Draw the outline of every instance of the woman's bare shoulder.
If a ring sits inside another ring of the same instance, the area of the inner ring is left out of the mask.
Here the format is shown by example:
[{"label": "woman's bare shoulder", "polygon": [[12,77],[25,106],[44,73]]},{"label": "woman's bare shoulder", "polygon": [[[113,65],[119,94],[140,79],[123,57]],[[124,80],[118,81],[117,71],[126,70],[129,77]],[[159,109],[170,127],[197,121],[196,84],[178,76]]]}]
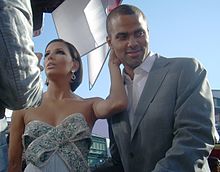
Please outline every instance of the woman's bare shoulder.
[{"label": "woman's bare shoulder", "polygon": [[12,116],[23,116],[27,113],[27,109],[22,109],[20,110],[15,110],[12,112]]},{"label": "woman's bare shoulder", "polygon": [[100,97],[91,97],[89,98],[84,98],[85,101],[93,101],[91,102],[101,101],[104,99]]}]

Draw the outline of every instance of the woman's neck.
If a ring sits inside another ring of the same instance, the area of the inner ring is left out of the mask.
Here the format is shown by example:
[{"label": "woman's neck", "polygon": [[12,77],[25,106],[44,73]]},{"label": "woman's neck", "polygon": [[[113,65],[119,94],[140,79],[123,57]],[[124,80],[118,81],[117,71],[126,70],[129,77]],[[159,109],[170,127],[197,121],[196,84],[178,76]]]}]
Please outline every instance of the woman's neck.
[{"label": "woman's neck", "polygon": [[58,100],[61,100],[65,98],[69,98],[73,97],[73,94],[71,90],[69,85],[61,84],[55,84],[52,82],[50,82],[48,86],[48,89],[46,93],[47,93],[47,97],[50,98]]}]

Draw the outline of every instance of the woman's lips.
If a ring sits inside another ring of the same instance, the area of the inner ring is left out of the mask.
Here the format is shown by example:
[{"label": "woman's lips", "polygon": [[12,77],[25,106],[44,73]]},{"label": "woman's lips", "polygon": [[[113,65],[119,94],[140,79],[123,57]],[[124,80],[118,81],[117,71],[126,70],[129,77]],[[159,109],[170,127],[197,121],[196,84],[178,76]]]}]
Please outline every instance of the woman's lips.
[{"label": "woman's lips", "polygon": [[51,69],[55,67],[56,65],[53,63],[48,63],[46,68],[49,69]]}]

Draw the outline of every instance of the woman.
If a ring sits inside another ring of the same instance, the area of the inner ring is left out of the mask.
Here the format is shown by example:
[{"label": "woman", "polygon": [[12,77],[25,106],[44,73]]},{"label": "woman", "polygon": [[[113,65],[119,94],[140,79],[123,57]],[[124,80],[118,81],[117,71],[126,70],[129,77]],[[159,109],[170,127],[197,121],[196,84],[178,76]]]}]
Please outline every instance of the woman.
[{"label": "woman", "polygon": [[12,123],[10,131],[9,160],[9,172],[21,171],[23,146],[25,151],[25,156],[27,163],[26,172],[55,171],[59,172],[80,171],[80,172],[89,171],[87,163],[87,157],[91,143],[91,131],[95,121],[99,118],[105,118],[127,108],[127,98],[122,79],[121,73],[119,68],[120,62],[115,58],[114,53],[110,54],[109,67],[111,78],[111,87],[109,96],[106,100],[97,97],[85,99],[75,94],[74,92],[81,82],[82,78],[82,66],[79,54],[73,45],[61,39],[55,39],[48,44],[46,48],[44,62],[47,78],[48,90],[44,93],[41,105],[39,107],[26,110],[14,111],[12,118]]}]

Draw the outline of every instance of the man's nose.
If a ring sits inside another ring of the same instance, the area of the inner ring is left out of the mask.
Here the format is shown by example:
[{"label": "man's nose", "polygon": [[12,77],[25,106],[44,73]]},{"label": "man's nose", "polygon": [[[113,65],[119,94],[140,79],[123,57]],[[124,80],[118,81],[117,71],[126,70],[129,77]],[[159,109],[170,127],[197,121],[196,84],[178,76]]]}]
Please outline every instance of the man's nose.
[{"label": "man's nose", "polygon": [[130,47],[134,47],[138,45],[137,40],[135,37],[131,36],[130,35],[128,42],[128,46]]}]

